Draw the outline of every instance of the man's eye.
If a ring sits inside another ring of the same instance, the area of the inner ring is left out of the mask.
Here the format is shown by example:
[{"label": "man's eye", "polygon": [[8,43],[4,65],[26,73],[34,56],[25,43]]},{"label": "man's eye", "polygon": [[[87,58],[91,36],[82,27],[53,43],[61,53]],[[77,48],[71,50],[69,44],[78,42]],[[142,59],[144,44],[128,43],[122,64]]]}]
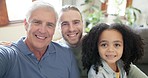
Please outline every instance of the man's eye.
[{"label": "man's eye", "polygon": [[61,26],[67,26],[69,24],[67,23],[62,23]]},{"label": "man's eye", "polygon": [[80,21],[75,21],[74,24],[76,25],[80,23]]},{"label": "man's eye", "polygon": [[55,27],[55,25],[51,23],[47,23],[47,26],[50,27]]},{"label": "man's eye", "polygon": [[35,25],[39,25],[43,23],[40,21],[33,21],[32,23]]}]

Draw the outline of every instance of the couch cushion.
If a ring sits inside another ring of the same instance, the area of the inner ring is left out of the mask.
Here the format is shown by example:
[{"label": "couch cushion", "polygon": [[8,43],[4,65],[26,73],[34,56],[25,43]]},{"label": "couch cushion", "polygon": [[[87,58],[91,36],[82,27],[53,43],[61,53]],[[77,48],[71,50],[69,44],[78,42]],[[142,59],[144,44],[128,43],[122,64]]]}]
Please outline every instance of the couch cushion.
[{"label": "couch cushion", "polygon": [[139,33],[143,39],[144,45],[145,43],[144,48],[144,55],[140,61],[139,59],[139,63],[147,63],[148,65],[148,28],[140,28],[138,29]]}]

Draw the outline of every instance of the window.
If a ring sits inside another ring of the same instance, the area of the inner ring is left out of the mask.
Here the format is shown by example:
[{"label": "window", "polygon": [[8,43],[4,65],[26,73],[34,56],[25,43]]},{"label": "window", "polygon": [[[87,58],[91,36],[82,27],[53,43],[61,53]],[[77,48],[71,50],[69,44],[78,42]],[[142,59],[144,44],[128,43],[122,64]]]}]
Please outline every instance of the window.
[{"label": "window", "polygon": [[[123,16],[127,7],[128,7],[132,5],[132,0],[105,0],[105,2],[104,3],[102,3],[101,8],[102,11],[104,11],[105,13],[107,13],[107,14],[113,14],[114,15],[115,14],[116,15],[117,14],[121,15],[121,16]],[[122,4],[122,5],[119,5],[119,4]],[[114,4],[116,4],[115,6]],[[117,6],[118,4],[119,6]],[[117,6],[117,7],[116,6]]]},{"label": "window", "polygon": [[126,3],[127,5],[127,0],[108,0],[107,13],[108,14],[110,14],[113,15],[111,14],[115,15],[124,16],[125,15]]},{"label": "window", "polygon": [[47,2],[51,4],[55,7],[56,11],[59,12],[62,6],[62,0],[41,0]]},{"label": "window", "polygon": [[[8,14],[9,20],[10,21],[23,20],[25,17],[26,12],[29,7],[31,4],[32,0],[6,0]],[[54,6],[57,11],[59,11],[62,5],[62,4],[61,0],[44,0],[42,1],[48,2]]]},{"label": "window", "polygon": [[25,14],[27,10],[27,9],[30,5],[32,1],[33,0],[6,0],[7,8],[8,13],[9,21],[19,20],[23,20],[25,18]]}]

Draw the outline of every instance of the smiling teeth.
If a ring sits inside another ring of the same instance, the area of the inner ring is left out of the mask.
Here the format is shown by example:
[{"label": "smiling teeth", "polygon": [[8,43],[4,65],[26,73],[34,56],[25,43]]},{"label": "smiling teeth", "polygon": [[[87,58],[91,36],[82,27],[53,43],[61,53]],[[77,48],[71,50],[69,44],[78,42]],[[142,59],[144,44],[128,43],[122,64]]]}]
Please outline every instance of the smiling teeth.
[{"label": "smiling teeth", "polygon": [[37,38],[41,39],[45,39],[46,37],[37,36]]},{"label": "smiling teeth", "polygon": [[113,55],[106,55],[107,58],[115,58],[117,56]]},{"label": "smiling teeth", "polygon": [[68,35],[72,37],[76,35],[74,34],[72,35]]},{"label": "smiling teeth", "polygon": [[69,34],[68,36],[72,37],[76,36],[76,34]]}]

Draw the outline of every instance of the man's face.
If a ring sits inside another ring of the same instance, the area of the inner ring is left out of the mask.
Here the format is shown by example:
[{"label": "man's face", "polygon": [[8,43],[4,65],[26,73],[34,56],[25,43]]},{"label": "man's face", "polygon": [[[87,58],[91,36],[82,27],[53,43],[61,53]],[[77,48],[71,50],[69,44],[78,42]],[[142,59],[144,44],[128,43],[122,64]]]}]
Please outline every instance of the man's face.
[{"label": "man's face", "polygon": [[30,17],[28,21],[29,22],[26,22],[25,26],[27,33],[27,37],[25,41],[26,42],[30,49],[37,50],[35,49],[39,50],[42,49],[40,50],[45,50],[51,41],[55,30],[56,22],[56,16],[54,12],[53,11],[46,8],[39,8],[41,9],[37,9],[34,11],[33,12]]},{"label": "man's face", "polygon": [[67,43],[71,46],[77,46],[75,45],[79,44],[80,41],[82,36],[83,30],[83,23],[82,18],[79,12],[74,10],[70,10],[63,12],[60,14],[60,18],[59,23],[61,28],[61,32],[63,37]]}]

